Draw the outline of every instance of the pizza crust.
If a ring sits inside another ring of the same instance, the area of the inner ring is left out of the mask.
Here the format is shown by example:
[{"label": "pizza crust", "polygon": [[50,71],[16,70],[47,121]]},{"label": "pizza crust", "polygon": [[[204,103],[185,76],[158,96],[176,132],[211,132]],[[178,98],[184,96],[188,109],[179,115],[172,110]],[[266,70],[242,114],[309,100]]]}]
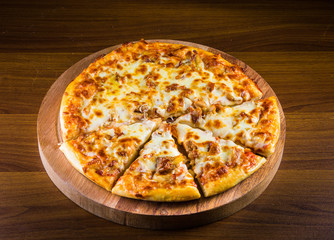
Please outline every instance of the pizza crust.
[{"label": "pizza crust", "polygon": [[[164,189],[162,188],[150,190],[145,193],[145,198],[141,195],[135,195],[131,194],[119,185],[117,185],[113,188],[112,193],[120,196],[135,199],[152,201],[161,202],[176,202],[187,201],[200,198],[201,196],[197,188],[198,187],[190,186],[182,187],[170,189]],[[126,177],[123,181],[129,181]]]},{"label": "pizza crust", "polygon": [[75,150],[69,143],[70,142],[66,142],[62,143],[59,149],[63,152],[65,156],[73,167],[82,174],[84,175],[80,161],[80,157],[78,157]]},{"label": "pizza crust", "polygon": [[[259,128],[263,129],[264,132],[270,134],[269,141],[265,141],[265,145],[264,148],[259,149],[255,149],[255,151],[267,157],[274,153],[276,144],[277,144],[279,138],[280,128],[280,121],[279,110],[276,97],[273,96],[269,98],[264,100],[265,101],[266,101],[268,105],[268,109],[265,110],[259,122]],[[258,139],[259,142],[264,139]]]}]

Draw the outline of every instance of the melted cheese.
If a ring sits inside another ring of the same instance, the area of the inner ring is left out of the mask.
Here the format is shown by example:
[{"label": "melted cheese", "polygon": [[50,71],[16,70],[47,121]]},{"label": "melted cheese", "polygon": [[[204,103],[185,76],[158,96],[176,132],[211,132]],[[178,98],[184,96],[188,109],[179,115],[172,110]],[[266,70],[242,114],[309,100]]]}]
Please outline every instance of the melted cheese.
[{"label": "melted cheese", "polygon": [[136,170],[142,172],[147,172],[149,171],[154,172],[156,169],[156,156],[161,157],[170,157],[172,158],[180,155],[180,154],[170,132],[165,130],[162,126],[160,129],[153,133],[151,139],[145,146],[142,150],[140,155],[142,156],[139,160],[138,158],[139,168]]},{"label": "melted cheese", "polygon": [[[174,199],[179,199],[177,198],[188,200],[201,197],[193,178],[189,172],[184,162],[185,158],[178,150],[170,132],[170,125],[164,122],[157,131],[152,134],[152,138],[144,147],[140,153],[140,155],[132,164],[118,181],[112,191],[114,193],[123,196],[134,198],[149,199],[157,201],[161,199],[167,199],[171,197]],[[187,196],[191,193],[192,196]]]},{"label": "melted cheese", "polygon": [[[180,182],[185,179],[193,181],[193,179],[187,168],[185,164],[182,160],[184,159],[180,152],[178,150],[170,131],[165,127],[169,125],[165,123],[160,126],[158,130],[153,133],[151,139],[144,147],[141,151],[139,156],[137,160],[133,163],[133,166],[136,166],[135,170],[128,170],[128,174],[145,173],[141,175],[146,181],[150,181],[161,182],[166,180],[165,177],[170,178],[169,175],[159,174],[157,167],[158,167],[158,158],[169,162],[168,164],[174,164],[171,174],[176,176],[177,181]],[[131,171],[135,171],[131,173]]]},{"label": "melted cheese", "polygon": [[221,107],[216,111],[207,113],[204,117],[199,116],[194,123],[191,113],[182,116],[177,119],[177,122],[187,124],[194,127],[198,127],[204,130],[211,131],[215,137],[231,140],[257,151],[262,154],[267,155],[274,151],[273,150],[278,138],[279,120],[278,109],[276,101],[274,97],[269,97],[271,98],[246,102],[240,105],[229,107],[227,106]]},{"label": "melted cheese", "polygon": [[[82,94],[83,103],[72,116],[76,118],[80,117],[85,124],[79,131],[84,132],[94,131],[107,122],[120,122],[131,123],[136,121],[140,118],[150,117],[149,113],[156,112],[164,119],[175,116],[180,116],[192,105],[197,102],[202,102],[206,108],[215,103],[227,105],[233,105],[252,99],[257,99],[262,95],[253,82],[243,73],[234,69],[231,64],[225,61],[220,57],[199,49],[174,44],[154,43],[146,43],[142,41],[137,43],[125,45],[93,63],[78,77],[67,91],[68,95],[62,104],[72,104],[71,97]],[[87,95],[86,91],[87,85],[85,81],[89,78],[96,83],[96,87],[91,94]],[[66,117],[62,116],[62,127],[65,139],[67,139],[67,129],[72,125],[64,123]],[[147,107],[147,113],[143,116],[135,114],[144,103]],[[228,75],[234,70],[238,77],[234,79]],[[65,106],[61,115],[68,110]],[[242,84],[247,81],[247,88]]]},{"label": "melted cheese", "polygon": [[[177,136],[179,143],[185,145],[185,149],[188,142],[192,142],[196,147],[198,151],[197,157],[195,159],[195,165],[193,169],[196,175],[200,175],[207,164],[214,165],[215,162],[218,161],[225,164],[226,162],[230,160],[233,153],[233,148],[238,148],[244,150],[231,141],[227,140],[218,139],[212,136],[212,133],[203,131],[202,130],[193,128],[187,125],[178,123],[176,126]],[[215,143],[219,145],[219,151],[214,154],[209,154],[209,148],[210,144],[214,144]]]},{"label": "melted cheese", "polygon": [[[131,162],[140,148],[148,139],[152,131],[156,128],[160,121],[154,121],[148,120],[143,122],[127,125],[116,126],[112,128],[104,128],[73,140],[63,143],[60,148],[71,163],[77,170],[84,174],[93,181],[95,181],[108,190],[110,190],[113,184],[124,170]],[[97,179],[102,179],[103,181],[99,183]],[[95,174],[99,174],[99,178],[96,178]],[[92,172],[91,174],[87,174],[86,172]]]},{"label": "melted cheese", "polygon": [[193,169],[206,197],[210,196],[226,190],[232,187],[256,171],[267,160],[248,151],[229,140],[224,140],[213,137],[210,133],[197,129],[192,128],[184,124],[176,123],[176,134],[180,141],[184,146],[190,157],[193,159],[194,163]]}]

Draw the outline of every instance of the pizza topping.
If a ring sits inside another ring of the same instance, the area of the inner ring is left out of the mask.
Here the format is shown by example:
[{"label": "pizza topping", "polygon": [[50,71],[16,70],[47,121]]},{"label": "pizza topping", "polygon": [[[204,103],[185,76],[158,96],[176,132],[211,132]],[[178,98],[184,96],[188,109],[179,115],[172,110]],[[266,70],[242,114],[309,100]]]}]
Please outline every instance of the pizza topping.
[{"label": "pizza topping", "polygon": [[86,164],[89,166],[89,165],[98,164],[100,163],[100,159],[99,159],[95,157],[96,158],[92,158],[94,159],[90,161]]},{"label": "pizza topping", "polygon": [[215,155],[220,153],[220,147],[218,143],[216,142],[210,142],[209,145],[209,155]]},{"label": "pizza topping", "polygon": [[208,84],[208,90],[211,92],[214,90],[215,84],[216,83],[210,82]]},{"label": "pizza topping", "polygon": [[196,109],[191,108],[191,116],[192,122],[196,124],[201,117],[202,116],[202,112],[201,108],[197,107]]},{"label": "pizza topping", "polygon": [[157,168],[156,172],[162,175],[165,175],[171,172],[175,167],[172,166],[172,160],[168,157],[158,157],[156,161],[157,161]]},{"label": "pizza topping", "polygon": [[117,164],[117,161],[116,160],[112,160],[109,164],[108,167],[111,168]]},{"label": "pizza topping", "polygon": [[118,155],[122,157],[125,157],[127,155],[126,151],[120,151],[116,153]]},{"label": "pizza topping", "polygon": [[191,141],[187,141],[185,144],[185,149],[186,149],[188,153],[188,157],[191,159],[194,159],[200,156],[198,155],[200,154],[196,145],[197,144],[195,144]]}]

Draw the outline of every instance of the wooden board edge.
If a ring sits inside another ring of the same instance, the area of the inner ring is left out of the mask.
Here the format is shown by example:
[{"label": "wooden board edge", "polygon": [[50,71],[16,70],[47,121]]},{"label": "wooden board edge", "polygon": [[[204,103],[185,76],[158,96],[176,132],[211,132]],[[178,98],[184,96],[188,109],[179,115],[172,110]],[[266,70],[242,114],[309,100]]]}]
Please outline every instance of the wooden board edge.
[{"label": "wooden board edge", "polygon": [[[193,221],[186,221],[188,218],[197,219],[197,215],[201,215],[198,218],[199,223],[209,215],[213,222],[228,216],[241,209],[247,205],[260,195],[267,187],[275,175],[280,164],[284,150],[285,138],[285,132],[286,126],[284,113],[281,105],[278,99],[281,117],[281,125],[284,130],[280,133],[284,132],[284,136],[279,136],[283,138],[283,147],[280,152],[280,159],[276,162],[277,168],[270,179],[265,179],[254,188],[258,189],[259,193],[255,194],[252,188],[250,195],[254,197],[253,200],[245,199],[245,195],[229,203],[235,210],[234,212],[221,208],[222,209],[217,208],[208,210],[198,213],[187,214],[174,216],[148,215],[143,215],[131,212],[125,212],[115,209],[108,208],[98,212],[92,206],[92,200],[88,199],[84,201],[79,197],[82,193],[76,192],[80,194],[74,197],[73,194],[68,191],[61,186],[63,184],[67,184],[61,179],[57,179],[56,174],[52,171],[50,166],[48,167],[42,150],[38,139],[38,144],[42,162],[48,174],[57,187],[68,197],[78,205],[90,212],[101,217],[120,224],[136,227],[159,229],[165,229],[178,228],[180,224],[175,224],[172,222],[179,222],[175,219],[183,219],[182,221],[188,222],[182,227],[192,227],[196,225],[186,224]],[[106,51],[115,47],[110,47],[90,55],[83,59],[87,59],[94,55],[95,56]],[[148,225],[143,223],[142,219],[146,219],[144,218],[156,219],[151,221]],[[214,217],[214,212],[219,212],[222,215]],[[208,223],[207,219],[204,224],[200,223],[197,225],[202,225]],[[184,42],[185,45],[190,44],[190,42]],[[158,218],[161,223],[156,224]],[[113,219],[115,215],[119,219]],[[252,69],[255,73],[259,75],[256,71]],[[41,109],[44,102],[44,98],[41,107]],[[240,202],[245,200],[244,204]],[[156,40],[148,40],[152,42]],[[97,203],[93,201],[93,205]],[[104,209],[104,205],[100,204]],[[162,222],[167,226],[163,226]],[[72,191],[77,191],[72,188]],[[275,92],[273,91],[274,95],[276,96]]]}]

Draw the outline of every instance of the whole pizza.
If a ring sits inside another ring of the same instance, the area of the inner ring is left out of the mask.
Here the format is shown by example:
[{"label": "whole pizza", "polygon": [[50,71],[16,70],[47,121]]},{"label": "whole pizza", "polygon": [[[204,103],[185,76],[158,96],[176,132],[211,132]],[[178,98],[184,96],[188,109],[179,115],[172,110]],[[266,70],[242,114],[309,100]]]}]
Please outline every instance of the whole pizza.
[{"label": "whole pizza", "polygon": [[274,152],[280,130],[280,118],[276,97],[262,98],[262,93],[254,81],[245,74],[242,68],[227,61],[217,54],[184,45],[158,42],[142,41],[124,44],[119,48],[97,59],[68,85],[63,95],[60,110],[60,126],[62,138],[60,149],[72,165],[87,178],[109,191],[120,196],[151,201],[186,201],[214,195],[226,191],[254,173],[266,162],[266,158]]}]

